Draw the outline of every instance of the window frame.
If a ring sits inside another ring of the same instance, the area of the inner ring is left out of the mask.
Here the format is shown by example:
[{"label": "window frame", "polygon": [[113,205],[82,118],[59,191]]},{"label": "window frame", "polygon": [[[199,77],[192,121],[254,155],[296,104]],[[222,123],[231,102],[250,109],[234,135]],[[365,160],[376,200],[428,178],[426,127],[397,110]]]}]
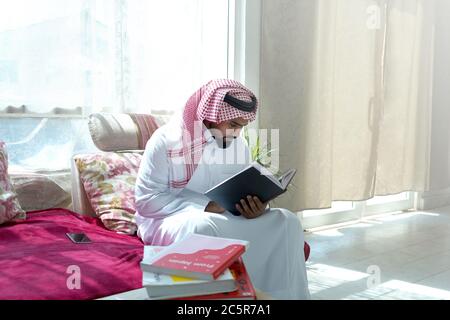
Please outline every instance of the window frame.
[{"label": "window frame", "polygon": [[[415,210],[417,206],[417,200],[418,192],[406,191],[398,194],[406,194],[406,199],[404,200],[388,201],[371,205],[367,204],[367,200],[359,201],[349,201],[352,205],[353,208],[348,210],[331,210],[327,209],[311,210],[305,210],[297,213],[299,217],[302,221],[303,227],[306,230],[334,225],[344,223],[358,222],[372,216],[393,212],[411,210]],[[323,213],[319,211],[328,210]]]}]

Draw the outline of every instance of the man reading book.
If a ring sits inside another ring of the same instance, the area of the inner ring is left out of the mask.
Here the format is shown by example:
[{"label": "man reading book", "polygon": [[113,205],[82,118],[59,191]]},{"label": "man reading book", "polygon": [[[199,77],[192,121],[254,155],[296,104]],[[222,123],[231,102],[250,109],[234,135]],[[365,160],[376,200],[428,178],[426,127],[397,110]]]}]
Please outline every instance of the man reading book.
[{"label": "man reading book", "polygon": [[243,257],[254,286],[276,298],[285,299],[309,299],[309,293],[305,264],[303,231],[300,221],[295,214],[285,209],[277,208],[268,209],[266,204],[254,195],[248,195],[236,204],[236,209],[241,215],[234,215],[224,209],[218,204],[209,200],[204,194],[207,190],[248,166],[251,161],[250,151],[240,133],[241,129],[251,121],[255,120],[258,107],[257,99],[252,92],[237,81],[221,79],[208,82],[190,97],[181,115],[172,119],[169,123],[156,130],[148,142],[142,159],[135,188],[136,208],[136,219],[138,226],[138,234],[147,245],[168,245],[181,239],[189,233],[195,233],[250,241],[250,245]]}]

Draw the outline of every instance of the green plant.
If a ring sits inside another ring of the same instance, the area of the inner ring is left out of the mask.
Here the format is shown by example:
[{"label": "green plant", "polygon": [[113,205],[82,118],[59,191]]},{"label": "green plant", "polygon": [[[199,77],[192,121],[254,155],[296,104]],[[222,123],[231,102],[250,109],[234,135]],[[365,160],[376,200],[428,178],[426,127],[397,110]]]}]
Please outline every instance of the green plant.
[{"label": "green plant", "polygon": [[[246,126],[243,131],[244,138],[246,141],[251,153],[252,161],[256,161],[263,166],[270,169],[271,164],[271,160],[270,158],[275,149],[269,149],[267,145],[268,144],[262,145],[261,140],[259,135],[256,135],[254,143],[249,134],[248,128]],[[277,174],[279,172],[272,172],[273,174]]]},{"label": "green plant", "polygon": [[[257,133],[256,137],[251,137],[254,139],[251,139],[248,128],[246,126],[243,130],[243,135],[251,152],[252,161],[256,161],[263,166],[270,170],[271,169],[271,159],[272,153],[277,149],[269,149],[267,143],[263,145],[261,141],[260,137]],[[298,189],[296,184],[292,181],[285,192],[290,194],[294,192]],[[271,171],[275,176],[279,176],[281,172],[279,168],[277,172]],[[272,200],[275,204],[277,203],[276,199]]]}]

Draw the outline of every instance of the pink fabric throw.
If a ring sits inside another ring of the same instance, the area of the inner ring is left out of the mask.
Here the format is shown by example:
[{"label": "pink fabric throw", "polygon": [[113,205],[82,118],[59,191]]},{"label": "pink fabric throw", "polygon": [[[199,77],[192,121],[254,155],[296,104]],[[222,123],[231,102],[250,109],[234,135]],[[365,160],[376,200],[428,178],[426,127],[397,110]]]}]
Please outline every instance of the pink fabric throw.
[{"label": "pink fabric throw", "polygon": [[195,92],[188,100],[184,108],[181,126],[182,128],[182,148],[168,150],[168,158],[183,158],[185,166],[185,176],[180,179],[169,181],[172,188],[184,188],[191,178],[201,158],[206,141],[202,129],[196,130],[196,126],[200,129],[203,121],[206,120],[217,123],[241,117],[252,122],[256,117],[257,106],[253,112],[245,112],[231,106],[223,100],[228,93],[234,97],[249,102],[255,95],[248,89],[240,83],[236,81],[227,79],[220,79],[210,81]]},{"label": "pink fabric throw", "polygon": [[[142,287],[142,274],[139,263],[143,255],[143,245],[138,238],[115,233],[104,228],[98,219],[85,217],[64,209],[53,209],[28,213],[28,220],[14,220],[0,226],[0,300],[11,299],[25,299],[29,300],[54,299],[60,300],[77,299],[94,299]],[[84,232],[93,242],[89,244],[73,244],[64,233]],[[77,267],[80,272],[80,289],[70,289],[67,284]]]}]

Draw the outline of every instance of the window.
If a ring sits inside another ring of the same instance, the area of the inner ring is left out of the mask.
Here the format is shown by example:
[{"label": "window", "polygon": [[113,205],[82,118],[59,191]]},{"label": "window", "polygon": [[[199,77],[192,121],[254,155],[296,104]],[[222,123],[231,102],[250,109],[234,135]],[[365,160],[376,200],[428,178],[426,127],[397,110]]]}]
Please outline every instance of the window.
[{"label": "window", "polygon": [[159,1],[137,0],[43,0],[37,1],[17,0],[2,3],[0,14],[0,138],[7,143],[12,170],[69,168],[71,154],[95,149],[90,139],[85,117],[94,112],[103,111],[110,112],[171,113],[181,110],[190,95],[200,86],[211,78],[226,78],[228,73],[228,1],[191,0],[187,1],[171,0]]}]

